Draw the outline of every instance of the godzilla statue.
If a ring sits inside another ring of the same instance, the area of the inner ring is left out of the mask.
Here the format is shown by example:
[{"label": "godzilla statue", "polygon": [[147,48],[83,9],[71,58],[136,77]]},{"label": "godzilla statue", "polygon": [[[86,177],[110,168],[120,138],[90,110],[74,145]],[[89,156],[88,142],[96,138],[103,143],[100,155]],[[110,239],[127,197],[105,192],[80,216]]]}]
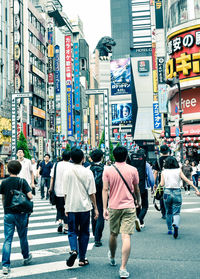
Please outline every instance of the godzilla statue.
[{"label": "godzilla statue", "polygon": [[112,46],[113,48],[116,44],[116,43],[111,37],[107,36],[103,37],[99,40],[99,41],[96,47],[99,51],[99,57],[104,56],[108,57],[109,53],[112,53]]}]

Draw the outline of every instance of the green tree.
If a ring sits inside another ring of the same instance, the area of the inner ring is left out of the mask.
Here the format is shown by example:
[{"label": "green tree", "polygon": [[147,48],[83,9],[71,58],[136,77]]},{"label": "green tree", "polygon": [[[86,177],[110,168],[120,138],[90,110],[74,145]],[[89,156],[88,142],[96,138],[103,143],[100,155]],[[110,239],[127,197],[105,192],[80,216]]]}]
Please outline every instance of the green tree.
[{"label": "green tree", "polygon": [[30,150],[29,152],[27,141],[22,131],[20,133],[19,140],[17,142],[17,149],[22,148],[24,151],[24,157],[28,159],[31,159]]},{"label": "green tree", "polygon": [[67,143],[66,146],[65,150],[67,151],[71,151],[71,147],[69,143]]},{"label": "green tree", "polygon": [[[113,149],[113,145],[111,141],[109,143],[110,147],[110,151],[109,156],[111,161],[114,162]],[[99,144],[98,148],[101,149],[101,144],[104,144],[105,147],[105,135],[104,131],[103,131]]]}]

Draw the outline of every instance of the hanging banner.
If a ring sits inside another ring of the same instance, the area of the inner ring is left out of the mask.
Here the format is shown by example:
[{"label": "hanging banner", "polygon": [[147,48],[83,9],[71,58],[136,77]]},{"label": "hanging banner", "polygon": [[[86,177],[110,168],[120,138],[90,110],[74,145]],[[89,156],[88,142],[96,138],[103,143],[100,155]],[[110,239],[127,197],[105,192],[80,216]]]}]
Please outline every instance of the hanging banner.
[{"label": "hanging banner", "polygon": [[77,140],[80,141],[81,141],[81,120],[80,115],[76,115],[75,118],[75,133],[77,136]]},{"label": "hanging banner", "polygon": [[79,68],[79,45],[78,43],[74,43],[74,85],[75,101],[75,110],[80,110],[80,85]]},{"label": "hanging banner", "polygon": [[153,105],[153,113],[154,125],[154,129],[157,130],[161,130],[162,128],[162,119],[161,115],[159,111],[159,106],[158,102],[154,102]]},{"label": "hanging banner", "polygon": [[73,104],[72,95],[72,70],[71,43],[71,36],[65,36],[65,71],[66,83],[67,101],[67,122],[68,136],[73,136],[73,111],[72,102]]},{"label": "hanging banner", "polygon": [[167,108],[168,94],[167,85],[165,84],[159,84],[158,87],[158,92],[159,108],[159,112],[162,113],[167,113]]},{"label": "hanging banner", "polygon": [[156,24],[156,29],[161,29],[165,28],[163,26],[163,1],[161,0],[155,0],[155,8]]}]

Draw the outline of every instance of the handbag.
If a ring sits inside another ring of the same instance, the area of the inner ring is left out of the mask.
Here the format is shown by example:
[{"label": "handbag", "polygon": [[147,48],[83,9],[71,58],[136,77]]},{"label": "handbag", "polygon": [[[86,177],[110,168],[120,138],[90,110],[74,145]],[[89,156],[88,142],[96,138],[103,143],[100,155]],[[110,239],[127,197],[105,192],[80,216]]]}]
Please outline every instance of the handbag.
[{"label": "handbag", "polygon": [[56,196],[54,188],[55,186],[56,172],[57,167],[57,163],[56,162],[54,170],[53,183],[52,191],[50,193],[50,202],[52,205],[56,205]]},{"label": "handbag", "polygon": [[164,190],[164,186],[162,186],[159,184],[155,191],[153,201],[154,206],[157,211],[160,211],[161,210],[156,203],[156,200],[161,200],[163,198]]},{"label": "handbag", "polygon": [[135,206],[139,205],[138,204],[136,196],[134,192],[132,192],[128,184],[122,175],[118,168],[114,165],[113,166],[117,171],[125,184],[127,188],[131,194],[134,200]]},{"label": "handbag", "polygon": [[20,177],[19,182],[20,186],[20,190],[11,190],[12,197],[11,204],[9,207],[9,208],[18,213],[26,213],[31,214],[33,211],[33,202],[30,200],[29,199],[26,194],[23,193],[22,190],[23,181]]}]

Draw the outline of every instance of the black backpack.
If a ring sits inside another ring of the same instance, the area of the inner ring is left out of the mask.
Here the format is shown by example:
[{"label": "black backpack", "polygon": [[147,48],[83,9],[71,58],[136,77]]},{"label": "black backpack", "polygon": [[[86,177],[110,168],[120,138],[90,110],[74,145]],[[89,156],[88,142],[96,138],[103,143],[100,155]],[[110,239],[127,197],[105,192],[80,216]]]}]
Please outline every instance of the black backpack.
[{"label": "black backpack", "polygon": [[90,169],[93,173],[95,181],[96,187],[96,195],[100,195],[102,196],[103,183],[102,178],[104,167],[104,165],[102,164],[98,164],[92,163],[90,167]]},{"label": "black backpack", "polygon": [[139,177],[139,184],[140,192],[143,193],[144,193],[145,189],[146,177],[146,155],[143,153],[131,153],[130,156],[130,165],[134,166],[138,171]]}]

